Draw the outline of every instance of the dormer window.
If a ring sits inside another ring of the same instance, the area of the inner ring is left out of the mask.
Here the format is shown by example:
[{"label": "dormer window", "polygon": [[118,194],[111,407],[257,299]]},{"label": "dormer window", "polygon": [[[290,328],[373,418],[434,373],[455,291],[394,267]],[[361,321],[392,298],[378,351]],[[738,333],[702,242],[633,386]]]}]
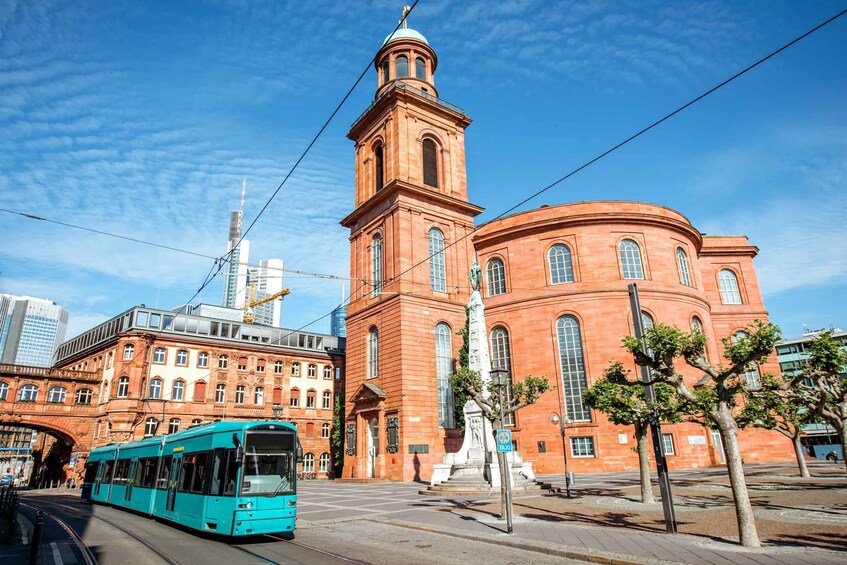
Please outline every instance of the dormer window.
[{"label": "dormer window", "polygon": [[422,144],[424,183],[429,186],[437,188],[438,184],[437,149],[435,142],[431,139],[424,139]]},{"label": "dormer window", "polygon": [[408,58],[403,55],[396,57],[395,64],[395,77],[399,79],[400,78],[404,78],[409,76],[409,71]]},{"label": "dormer window", "polygon": [[425,61],[421,58],[416,58],[415,63],[415,78],[422,80],[426,80],[426,68]]}]

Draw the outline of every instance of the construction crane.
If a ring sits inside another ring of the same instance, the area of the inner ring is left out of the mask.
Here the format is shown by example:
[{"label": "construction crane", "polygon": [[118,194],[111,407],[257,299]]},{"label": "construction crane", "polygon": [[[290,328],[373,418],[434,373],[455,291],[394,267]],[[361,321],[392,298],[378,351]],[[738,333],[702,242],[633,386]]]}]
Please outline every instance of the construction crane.
[{"label": "construction crane", "polygon": [[251,324],[254,323],[255,318],[253,308],[260,305],[279,299],[291,293],[290,288],[284,288],[277,292],[269,296],[257,300],[255,294],[255,283],[251,282],[249,285],[249,294],[248,301],[242,306],[239,309],[243,310],[243,322]]}]

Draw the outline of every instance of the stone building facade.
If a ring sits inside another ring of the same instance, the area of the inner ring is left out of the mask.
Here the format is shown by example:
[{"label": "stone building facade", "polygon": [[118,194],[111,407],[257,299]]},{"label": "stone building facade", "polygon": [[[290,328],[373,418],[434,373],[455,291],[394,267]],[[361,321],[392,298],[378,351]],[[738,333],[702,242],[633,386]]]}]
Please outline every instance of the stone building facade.
[{"label": "stone building facade", "polygon": [[[709,358],[719,363],[723,338],[732,336],[756,319],[767,320],[753,264],[757,249],[742,236],[704,236],[680,213],[661,206],[629,202],[591,202],[541,208],[492,221],[474,233],[474,219],[483,209],[468,202],[463,130],[471,123],[464,111],[440,99],[433,80],[438,58],[424,37],[412,29],[401,29],[382,46],[375,59],[378,81],[375,100],[351,127],[348,137],[355,142],[356,174],[355,209],[340,223],[351,230],[351,279],[369,281],[353,291],[348,313],[346,448],[344,476],[350,478],[429,479],[433,466],[460,445],[448,379],[455,368],[469,294],[468,271],[475,256],[483,270],[488,330],[494,363],[509,369],[516,381],[529,374],[547,376],[552,387],[537,404],[522,410],[512,424],[519,451],[540,472],[562,472],[562,438],[549,418],[554,411],[573,421],[566,426],[568,456],[575,471],[613,471],[638,468],[631,429],[613,424],[582,406],[581,392],[599,378],[611,358],[633,365],[623,352],[620,339],[631,331],[627,284],[637,282],[646,319],[689,328],[695,325],[709,336]],[[720,439],[710,430],[691,423],[665,427],[666,450],[672,467],[697,467],[722,463]],[[741,443],[746,462],[790,459],[792,448],[775,433],[755,430],[742,433]],[[771,362],[745,376],[754,385],[760,371],[776,371]],[[702,375],[682,369],[693,385]]]}]

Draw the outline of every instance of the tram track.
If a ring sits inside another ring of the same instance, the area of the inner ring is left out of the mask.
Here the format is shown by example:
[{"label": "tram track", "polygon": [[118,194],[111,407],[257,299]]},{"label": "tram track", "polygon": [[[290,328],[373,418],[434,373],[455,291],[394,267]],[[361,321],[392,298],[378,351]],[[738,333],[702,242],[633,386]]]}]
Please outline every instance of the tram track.
[{"label": "tram track", "polygon": [[52,520],[64,530],[70,537],[79,550],[86,565],[97,565],[97,561],[93,554],[77,532],[65,521],[51,513],[41,509],[25,503],[21,503],[21,505],[36,511],[41,511],[46,516]]}]

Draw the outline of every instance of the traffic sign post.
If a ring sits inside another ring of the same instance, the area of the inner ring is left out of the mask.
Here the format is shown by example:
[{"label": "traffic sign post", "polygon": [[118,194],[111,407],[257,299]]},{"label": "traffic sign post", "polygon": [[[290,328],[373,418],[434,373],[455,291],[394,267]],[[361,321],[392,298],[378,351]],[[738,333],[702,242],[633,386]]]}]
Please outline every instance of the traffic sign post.
[{"label": "traffic sign post", "polygon": [[501,429],[496,431],[497,445],[497,449],[498,453],[509,453],[513,451],[512,436],[511,430]]}]

